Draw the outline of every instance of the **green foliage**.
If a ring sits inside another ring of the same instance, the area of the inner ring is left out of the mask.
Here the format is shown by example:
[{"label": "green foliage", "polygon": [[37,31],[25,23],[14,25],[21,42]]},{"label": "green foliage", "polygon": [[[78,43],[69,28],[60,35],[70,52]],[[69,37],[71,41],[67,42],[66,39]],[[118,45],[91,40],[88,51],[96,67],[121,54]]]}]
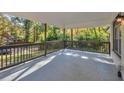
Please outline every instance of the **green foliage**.
[{"label": "green foliage", "polygon": [[109,27],[106,26],[104,27],[99,27],[93,28],[81,29],[77,31],[79,31],[78,34],[74,34],[74,38],[73,39],[77,41],[85,40],[90,41],[108,41],[109,39],[109,32],[107,31],[108,29],[107,28]]},{"label": "green foliage", "polygon": [[48,41],[57,40],[63,40],[63,33],[60,29],[60,28],[57,27],[52,25],[49,25],[48,27],[47,36],[46,40]]},{"label": "green foliage", "polygon": [[[25,19],[13,16],[4,15],[0,14],[0,45],[4,45],[12,43],[37,43],[44,42],[45,37],[44,36],[44,24],[39,23],[41,22],[32,21]],[[104,27],[87,28],[80,28],[76,30],[77,29],[73,29],[73,40],[75,41],[88,40],[93,41],[91,40],[98,41],[108,41],[109,39],[109,32],[106,30],[108,30],[108,26],[102,26]],[[65,32],[65,37],[63,31],[59,27],[52,25],[48,25],[47,37],[46,38],[47,41],[58,40],[71,40],[71,31],[70,29]]]},{"label": "green foliage", "polygon": [[25,19],[13,16],[3,15],[1,13],[0,18],[0,45],[4,45],[12,43],[34,43],[39,42],[39,43],[44,41],[44,25],[39,22],[33,21],[32,21]]}]

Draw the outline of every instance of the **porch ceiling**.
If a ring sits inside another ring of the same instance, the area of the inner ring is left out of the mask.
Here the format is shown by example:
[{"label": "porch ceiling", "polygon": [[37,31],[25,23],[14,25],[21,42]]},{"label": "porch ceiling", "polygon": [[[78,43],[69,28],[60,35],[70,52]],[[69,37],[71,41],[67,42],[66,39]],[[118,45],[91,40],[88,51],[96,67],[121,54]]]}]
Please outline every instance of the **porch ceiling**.
[{"label": "porch ceiling", "polygon": [[67,28],[78,27],[91,27],[95,26],[106,25],[111,24],[111,23],[117,14],[117,12],[5,12],[5,14],[7,14],[17,16],[24,18],[28,18],[27,19],[39,21],[43,23],[54,24],[58,26]]}]

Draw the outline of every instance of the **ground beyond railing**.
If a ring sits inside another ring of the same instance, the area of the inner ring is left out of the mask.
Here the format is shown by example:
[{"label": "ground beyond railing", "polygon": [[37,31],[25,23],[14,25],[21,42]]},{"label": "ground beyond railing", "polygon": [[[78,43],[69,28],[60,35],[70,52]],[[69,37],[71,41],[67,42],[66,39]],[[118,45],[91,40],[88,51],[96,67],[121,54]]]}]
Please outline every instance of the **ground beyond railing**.
[{"label": "ground beyond railing", "polygon": [[31,60],[38,57],[45,55],[49,53],[57,51],[61,49],[66,48],[76,49],[88,51],[97,52],[106,53],[110,53],[110,43],[108,42],[92,42],[76,41],[63,41],[65,42],[61,41],[47,41],[46,43],[42,43],[30,44],[16,45],[6,46],[0,47],[0,69],[2,69],[12,66],[25,62],[29,60]]}]

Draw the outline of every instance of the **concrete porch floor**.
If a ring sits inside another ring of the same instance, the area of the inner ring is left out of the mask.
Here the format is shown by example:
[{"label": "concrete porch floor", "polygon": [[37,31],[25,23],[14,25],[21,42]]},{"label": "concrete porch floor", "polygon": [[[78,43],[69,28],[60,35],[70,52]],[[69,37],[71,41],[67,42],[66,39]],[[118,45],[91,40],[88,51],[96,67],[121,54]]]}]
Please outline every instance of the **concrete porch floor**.
[{"label": "concrete porch floor", "polygon": [[14,67],[1,71],[0,72],[0,80],[9,81],[13,80],[13,81],[17,80],[24,81],[116,81],[121,80],[121,79],[117,77],[117,69],[110,56],[106,54],[95,53],[83,51],[64,49],[66,50],[62,50],[50,54],[45,57],[41,57],[36,59],[29,62],[24,63]]}]

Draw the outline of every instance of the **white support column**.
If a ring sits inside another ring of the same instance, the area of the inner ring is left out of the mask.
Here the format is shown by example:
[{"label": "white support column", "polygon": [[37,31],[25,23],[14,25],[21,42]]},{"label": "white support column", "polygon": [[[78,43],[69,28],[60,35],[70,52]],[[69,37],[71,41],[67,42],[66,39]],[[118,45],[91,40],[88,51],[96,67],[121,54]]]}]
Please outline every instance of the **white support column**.
[{"label": "white support column", "polygon": [[110,54],[112,57],[113,47],[113,25],[111,23],[110,28]]}]

